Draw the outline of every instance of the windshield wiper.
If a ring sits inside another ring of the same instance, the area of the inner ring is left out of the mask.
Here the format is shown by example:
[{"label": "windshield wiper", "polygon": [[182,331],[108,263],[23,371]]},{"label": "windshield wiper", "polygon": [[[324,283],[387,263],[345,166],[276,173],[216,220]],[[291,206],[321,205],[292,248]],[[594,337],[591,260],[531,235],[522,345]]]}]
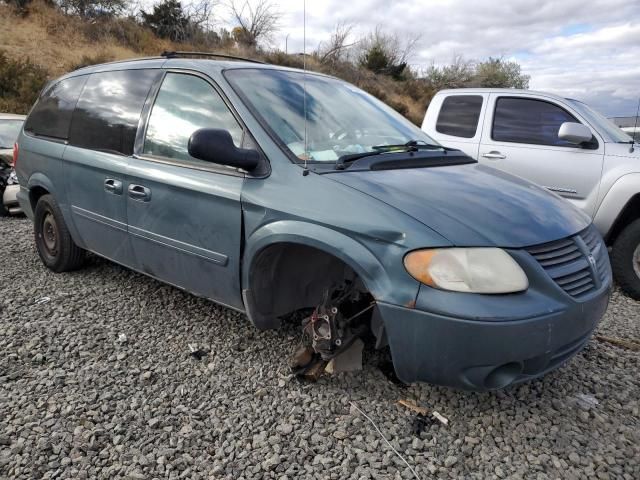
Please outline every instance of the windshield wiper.
[{"label": "windshield wiper", "polygon": [[419,142],[415,140],[412,140],[404,144],[388,145],[382,145],[372,146],[373,151],[344,155],[340,156],[336,162],[335,169],[337,170],[341,170],[346,168],[348,164],[362,158],[386,153],[415,152],[422,150],[431,150],[444,149],[446,154],[447,149],[444,147],[439,145]]}]

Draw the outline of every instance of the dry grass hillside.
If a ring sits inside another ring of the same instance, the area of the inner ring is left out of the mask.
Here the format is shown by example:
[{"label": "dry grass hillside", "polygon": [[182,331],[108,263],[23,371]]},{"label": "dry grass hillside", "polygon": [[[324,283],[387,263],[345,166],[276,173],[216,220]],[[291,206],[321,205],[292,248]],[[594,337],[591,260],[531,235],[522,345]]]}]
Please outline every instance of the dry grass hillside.
[{"label": "dry grass hillside", "polygon": [[[203,50],[202,46],[192,44],[178,43],[156,37],[151,31],[126,18],[87,21],[75,16],[64,15],[60,10],[43,3],[37,2],[30,4],[26,13],[17,14],[13,8],[5,4],[0,4],[0,53],[4,53],[5,62],[13,62],[19,66],[28,61],[41,71],[32,82],[33,87],[22,87],[22,91],[36,88],[43,76],[49,79],[88,64],[143,56],[156,55],[165,50]],[[400,82],[384,75],[378,75],[349,63],[325,65],[310,55],[307,62],[307,68],[341,77],[363,88],[387,103],[416,123],[420,123],[430,96],[421,88],[413,88],[410,80]],[[215,49],[216,53],[224,53],[247,56],[282,65],[302,67],[302,58],[298,55],[286,55],[282,52],[269,52],[245,49],[232,45]],[[31,100],[19,101],[3,100],[2,84],[0,80],[0,109],[26,110]],[[5,87],[4,97],[8,95]],[[19,94],[25,96],[30,92]]]}]

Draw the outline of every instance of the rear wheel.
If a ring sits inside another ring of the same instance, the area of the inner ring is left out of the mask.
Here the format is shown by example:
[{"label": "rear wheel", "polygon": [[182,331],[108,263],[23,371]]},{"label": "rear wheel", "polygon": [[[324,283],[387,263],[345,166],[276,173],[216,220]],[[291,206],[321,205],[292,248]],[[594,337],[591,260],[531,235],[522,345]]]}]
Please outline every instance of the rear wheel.
[{"label": "rear wheel", "polygon": [[636,300],[640,300],[640,219],[632,222],[624,228],[614,243],[611,258],[612,269],[616,280],[624,292]]},{"label": "rear wheel", "polygon": [[34,215],[34,230],[36,246],[41,259],[47,267],[57,273],[76,269],[82,265],[84,258],[84,251],[76,245],[70,235],[59,207],[52,194],[45,194],[38,200]]}]

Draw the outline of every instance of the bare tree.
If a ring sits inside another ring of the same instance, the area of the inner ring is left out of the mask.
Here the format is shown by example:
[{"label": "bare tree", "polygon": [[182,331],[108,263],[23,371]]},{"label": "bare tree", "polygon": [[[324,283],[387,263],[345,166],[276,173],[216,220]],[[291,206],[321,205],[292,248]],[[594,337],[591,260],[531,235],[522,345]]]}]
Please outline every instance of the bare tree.
[{"label": "bare tree", "polygon": [[217,5],[217,2],[212,0],[200,0],[191,2],[184,10],[190,24],[193,28],[207,32],[213,30],[215,18],[213,12]]},{"label": "bare tree", "polygon": [[234,22],[238,24],[233,30],[233,35],[237,42],[249,46],[256,46],[260,40],[269,39],[274,33],[278,31],[281,14],[277,7],[277,5],[270,0],[231,0],[229,6]]},{"label": "bare tree", "polygon": [[329,40],[326,42],[321,42],[318,48],[318,58],[321,63],[335,63],[345,59],[345,55],[348,49],[349,49],[358,43],[357,41],[352,42],[348,42],[353,30],[353,25],[343,22],[339,22],[332,33]]}]

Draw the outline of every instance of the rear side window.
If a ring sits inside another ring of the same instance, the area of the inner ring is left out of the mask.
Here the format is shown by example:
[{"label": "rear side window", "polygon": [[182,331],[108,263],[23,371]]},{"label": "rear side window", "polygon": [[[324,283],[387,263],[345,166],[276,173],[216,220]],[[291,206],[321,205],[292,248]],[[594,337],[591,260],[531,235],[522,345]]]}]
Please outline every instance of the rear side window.
[{"label": "rear side window", "polygon": [[74,108],[88,76],[79,76],[66,79],[47,87],[40,97],[25,123],[25,131],[34,135],[50,137],[64,140],[68,140],[69,128]]},{"label": "rear side window", "polygon": [[483,97],[479,95],[454,95],[445,98],[441,107],[436,124],[436,131],[443,134],[467,138],[472,138],[475,136],[478,124],[483,101]]},{"label": "rear side window", "polygon": [[579,123],[577,119],[560,107],[550,102],[532,99],[504,97],[497,99],[492,130],[492,139],[496,141],[555,146],[566,146],[575,147],[575,145],[558,138],[558,131],[563,122],[575,122]]},{"label": "rear side window", "polygon": [[142,109],[151,86],[161,72],[157,70],[130,70],[95,73],[90,76],[79,99],[72,119],[69,140],[70,144],[79,147],[128,155],[132,154],[138,123]]}]

